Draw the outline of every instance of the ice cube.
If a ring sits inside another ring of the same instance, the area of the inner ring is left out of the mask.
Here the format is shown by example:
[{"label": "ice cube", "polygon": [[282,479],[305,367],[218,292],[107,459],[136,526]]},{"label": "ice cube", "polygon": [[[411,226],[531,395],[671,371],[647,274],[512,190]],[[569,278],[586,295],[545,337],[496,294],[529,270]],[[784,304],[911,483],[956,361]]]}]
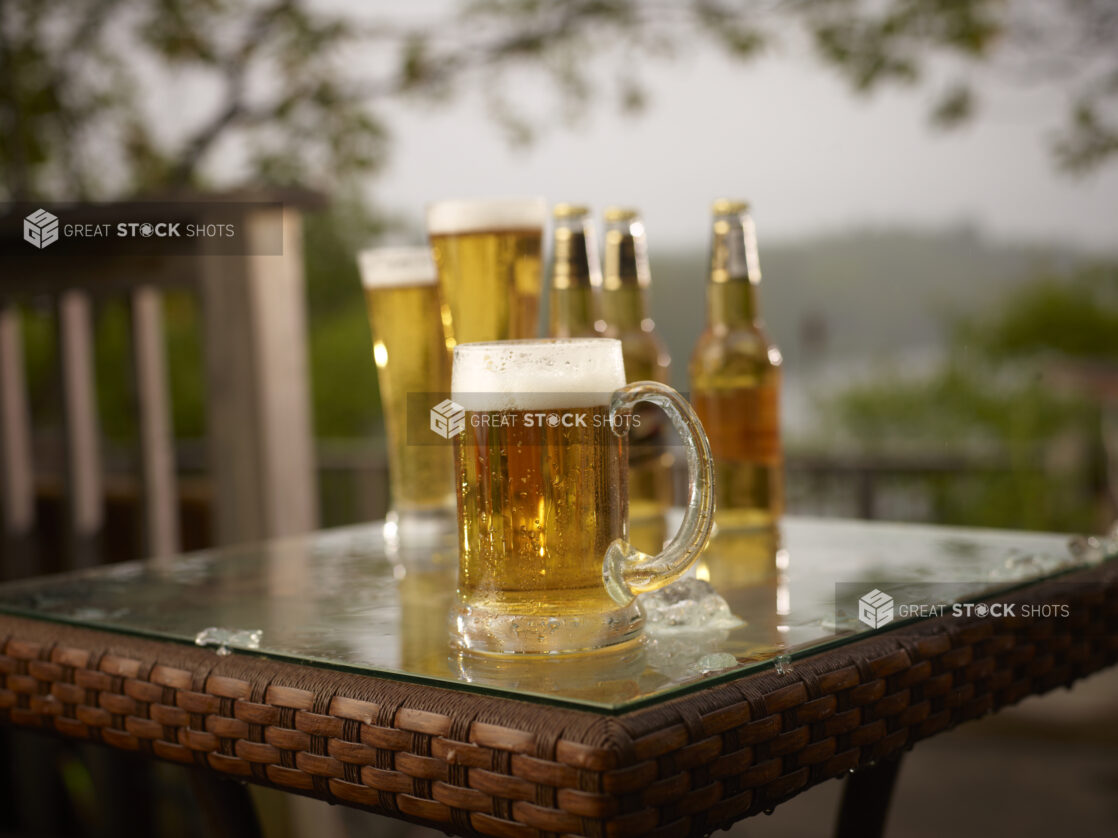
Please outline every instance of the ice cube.
[{"label": "ice cube", "polygon": [[262,638],[262,630],[258,629],[243,630],[214,627],[206,627],[195,636],[195,643],[199,646],[211,646],[216,647],[216,653],[221,656],[231,655],[230,646],[246,649],[258,649]]},{"label": "ice cube", "polygon": [[724,652],[705,655],[698,660],[694,666],[695,670],[700,674],[704,674],[738,666],[738,660],[734,655]]},{"label": "ice cube", "polygon": [[732,614],[727,603],[706,581],[693,578],[686,578],[656,591],[641,595],[638,599],[646,615],[646,628],[650,633],[699,631],[736,628],[744,623]]},{"label": "ice cube", "polygon": [[1078,561],[1088,565],[1095,565],[1100,563],[1110,555],[1118,554],[1118,524],[1117,522],[1110,535],[1101,538],[1093,536],[1076,536],[1069,541],[1069,551]]}]

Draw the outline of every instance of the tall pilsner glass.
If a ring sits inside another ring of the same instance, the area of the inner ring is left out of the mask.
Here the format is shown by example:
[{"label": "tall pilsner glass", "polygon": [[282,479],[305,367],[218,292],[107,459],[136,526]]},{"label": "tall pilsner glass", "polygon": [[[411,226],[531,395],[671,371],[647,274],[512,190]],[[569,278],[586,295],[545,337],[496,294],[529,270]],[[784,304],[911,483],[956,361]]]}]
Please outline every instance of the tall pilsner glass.
[{"label": "tall pilsner glass", "polygon": [[[710,534],[713,509],[712,465],[707,440],[689,403],[674,390],[658,382],[625,383],[621,342],[609,338],[585,338],[462,344],[454,349],[451,398],[465,411],[465,427],[455,438],[459,536],[458,600],[452,640],[463,650],[485,653],[550,654],[587,651],[638,639],[644,618],[633,597],[675,581],[692,564]],[[678,430],[686,450],[690,478],[689,501],[680,530],[658,556],[646,555],[628,544],[628,432],[639,420],[632,407],[646,401],[664,410]]]},{"label": "tall pilsner glass", "polygon": [[[433,261],[428,247],[397,247],[363,250],[358,257],[373,339],[373,347],[386,431],[391,499],[386,528],[388,538],[427,537],[438,531],[453,532],[455,498],[450,447],[443,445],[409,444],[409,434],[414,440],[426,434],[427,413],[408,410],[409,394],[444,394],[449,388],[450,359],[441,322],[441,309]],[[409,421],[418,426],[409,430]]]},{"label": "tall pilsner glass", "polygon": [[451,200],[432,203],[427,210],[427,229],[438,270],[444,328],[449,345],[468,342],[531,338],[538,334],[539,308],[541,292],[541,247],[547,207],[542,197],[476,200]]}]

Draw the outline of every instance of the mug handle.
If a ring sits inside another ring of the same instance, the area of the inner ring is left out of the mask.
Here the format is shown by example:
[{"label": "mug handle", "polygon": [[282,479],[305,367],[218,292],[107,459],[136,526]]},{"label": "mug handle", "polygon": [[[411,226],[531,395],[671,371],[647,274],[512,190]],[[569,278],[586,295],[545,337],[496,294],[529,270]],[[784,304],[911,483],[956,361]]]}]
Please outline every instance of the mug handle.
[{"label": "mug handle", "polygon": [[628,433],[628,422],[619,423],[617,417],[631,415],[634,405],[643,402],[654,404],[665,412],[678,432],[685,446],[689,478],[688,501],[680,528],[661,552],[654,556],[644,553],[622,539],[615,540],[608,548],[603,563],[603,580],[610,595],[618,604],[627,605],[639,594],[663,587],[678,579],[694,562],[710,537],[714,514],[714,483],[713,462],[708,440],[697,416],[688,401],[675,390],[659,382],[643,381],[626,385],[612,393],[609,415],[611,426],[618,437]]}]

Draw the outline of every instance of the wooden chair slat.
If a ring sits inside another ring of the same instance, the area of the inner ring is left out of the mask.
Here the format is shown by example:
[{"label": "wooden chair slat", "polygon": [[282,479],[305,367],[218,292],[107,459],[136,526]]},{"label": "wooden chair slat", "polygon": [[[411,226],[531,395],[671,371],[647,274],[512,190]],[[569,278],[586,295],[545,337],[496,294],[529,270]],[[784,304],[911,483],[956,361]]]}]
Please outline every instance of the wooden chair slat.
[{"label": "wooden chair slat", "polygon": [[72,546],[71,559],[74,567],[86,567],[99,563],[97,541],[104,523],[104,500],[102,462],[93,363],[93,336],[90,298],[85,291],[70,289],[62,292],[57,299],[59,356],[62,390],[66,448],[65,468],[68,493],[68,528]]},{"label": "wooden chair slat", "polygon": [[32,569],[31,540],[35,519],[33,466],[30,431],[30,413],[28,404],[19,309],[14,303],[0,301],[0,505],[2,509],[4,560],[0,562],[0,578],[17,578],[31,574]]},{"label": "wooden chair slat", "polygon": [[162,294],[155,286],[138,286],[131,294],[132,345],[138,412],[140,462],[142,479],[144,530],[143,555],[148,556],[164,556],[178,553],[180,538],[172,414],[170,404],[162,312]]},{"label": "wooden chair slat", "polygon": [[277,224],[282,224],[282,254],[263,255],[249,242],[246,255],[202,260],[201,273],[207,374],[209,454],[216,492],[215,505],[217,543],[232,543],[304,532],[314,529],[317,521],[317,492],[312,441],[300,215],[276,207],[245,212],[246,237],[261,240],[273,236]]}]

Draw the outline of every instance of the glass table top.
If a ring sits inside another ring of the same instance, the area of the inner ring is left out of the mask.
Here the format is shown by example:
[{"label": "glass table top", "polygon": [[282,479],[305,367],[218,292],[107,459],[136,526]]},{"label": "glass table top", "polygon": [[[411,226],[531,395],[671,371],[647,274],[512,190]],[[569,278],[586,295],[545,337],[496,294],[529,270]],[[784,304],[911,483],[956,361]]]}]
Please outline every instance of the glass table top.
[{"label": "glass table top", "polygon": [[[777,533],[717,536],[680,588],[645,602],[648,619],[643,643],[623,651],[529,659],[472,657],[451,652],[447,617],[455,597],[457,545],[441,540],[401,546],[386,542],[380,523],[344,528],[260,544],[212,550],[165,559],[122,564],[0,585],[0,612],[163,640],[212,646],[216,655],[232,651],[389,678],[613,713],[635,709],[757,670],[792,667],[797,659],[921,617],[903,607],[905,603],[951,603],[985,599],[1028,582],[1096,562],[1115,560],[1115,539],[1084,540],[1060,535],[787,517]],[[860,615],[860,596],[885,590],[893,610],[876,630]],[[724,600],[691,601],[711,590]]]}]

